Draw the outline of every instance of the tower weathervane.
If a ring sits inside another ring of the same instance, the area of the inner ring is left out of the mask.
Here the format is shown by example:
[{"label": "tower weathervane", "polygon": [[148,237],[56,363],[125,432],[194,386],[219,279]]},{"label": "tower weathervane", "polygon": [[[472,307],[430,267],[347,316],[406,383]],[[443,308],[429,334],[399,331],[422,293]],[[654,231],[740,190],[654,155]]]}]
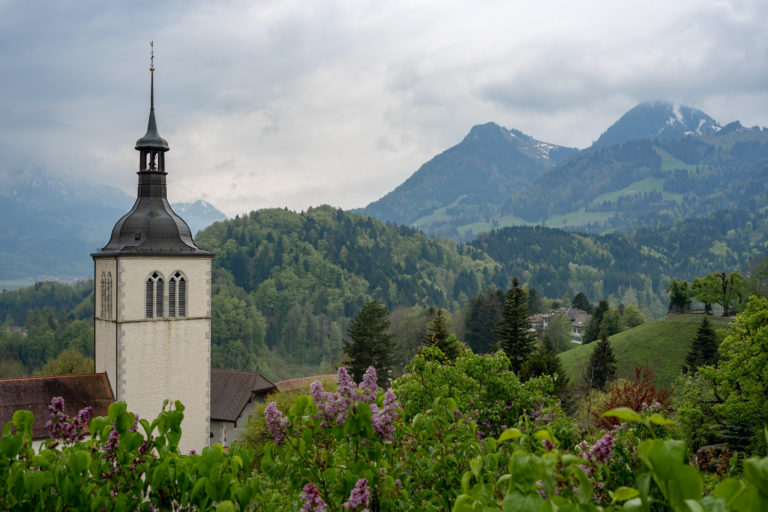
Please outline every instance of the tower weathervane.
[{"label": "tower weathervane", "polygon": [[151,53],[151,58],[150,71],[153,72],[154,72],[155,68],[154,67],[154,44],[153,40],[150,41]]}]

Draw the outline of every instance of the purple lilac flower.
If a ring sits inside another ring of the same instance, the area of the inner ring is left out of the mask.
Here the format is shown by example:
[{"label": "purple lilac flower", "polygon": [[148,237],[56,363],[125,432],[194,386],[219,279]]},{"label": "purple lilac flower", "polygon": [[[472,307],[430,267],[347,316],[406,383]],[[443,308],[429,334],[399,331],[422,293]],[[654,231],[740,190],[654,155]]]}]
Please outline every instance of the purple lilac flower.
[{"label": "purple lilac flower", "polygon": [[370,492],[367,479],[359,479],[350,493],[348,501],[342,505],[345,510],[353,510],[360,506],[367,507],[361,512],[369,512],[368,508],[370,497]]},{"label": "purple lilac flower", "polygon": [[304,486],[301,498],[304,502],[300,512],[326,512],[326,505],[320,496],[319,490],[313,483],[309,483]]},{"label": "purple lilac flower", "polygon": [[89,406],[79,411],[77,415],[73,418],[68,417],[64,412],[64,401],[62,397],[53,397],[48,409],[51,414],[51,419],[45,425],[49,432],[50,438],[60,440],[67,444],[73,444],[84,439],[86,435],[86,429],[93,415],[93,407]]},{"label": "purple lilac flower", "polygon": [[598,462],[605,463],[610,457],[612,453],[612,447],[614,442],[614,438],[609,434],[605,434],[601,439],[597,441],[590,451],[591,453]]},{"label": "purple lilac flower", "polygon": [[542,444],[544,448],[547,452],[550,452],[554,447],[553,443],[546,439],[542,439]]},{"label": "purple lilac flower", "polygon": [[354,389],[356,385],[354,381],[344,367],[340,367],[337,372],[338,392],[342,397],[351,399]]},{"label": "purple lilac flower", "polygon": [[[310,392],[313,398],[314,404],[319,411],[314,417],[321,420],[321,426],[324,427],[334,423],[340,425],[345,421],[349,413],[349,407],[352,401],[351,398],[343,396],[339,393],[333,393],[324,391],[322,385],[318,380],[311,384]],[[344,389],[344,393],[352,394],[348,389],[348,384],[345,382],[347,377],[353,383],[344,369],[340,367],[339,374],[339,388]]]},{"label": "purple lilac flower", "polygon": [[373,366],[369,366],[363,377],[359,387],[360,392],[359,400],[370,403],[375,401],[378,388],[376,371]]},{"label": "purple lilac flower", "polygon": [[277,409],[275,401],[269,403],[264,412],[267,426],[270,433],[272,435],[276,445],[280,445],[286,437],[286,431],[289,424],[289,420],[283,417],[282,413]]},{"label": "purple lilac flower", "polygon": [[390,388],[385,395],[381,410],[375,405],[371,405],[372,417],[372,423],[375,431],[379,437],[385,440],[394,441],[394,421],[398,418],[397,407],[397,399],[395,394]]}]

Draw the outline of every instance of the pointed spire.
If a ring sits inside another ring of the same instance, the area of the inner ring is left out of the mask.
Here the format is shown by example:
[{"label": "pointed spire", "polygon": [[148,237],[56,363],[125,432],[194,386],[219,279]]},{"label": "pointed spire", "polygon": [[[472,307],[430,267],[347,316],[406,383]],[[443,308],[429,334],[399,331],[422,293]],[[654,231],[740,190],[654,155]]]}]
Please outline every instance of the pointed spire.
[{"label": "pointed spire", "polygon": [[150,112],[148,122],[147,131],[145,135],[136,142],[135,149],[142,151],[146,150],[151,151],[160,151],[164,152],[170,150],[167,141],[160,136],[157,127],[154,109],[154,44],[152,40],[150,43],[151,49],[151,59],[150,68],[151,78],[150,101]]}]

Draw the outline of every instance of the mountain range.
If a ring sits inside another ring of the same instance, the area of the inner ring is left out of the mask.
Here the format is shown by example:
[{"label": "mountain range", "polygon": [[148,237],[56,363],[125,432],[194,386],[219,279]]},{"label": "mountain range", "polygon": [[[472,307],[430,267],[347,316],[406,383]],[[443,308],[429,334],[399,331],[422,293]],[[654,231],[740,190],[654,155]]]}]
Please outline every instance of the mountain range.
[{"label": "mountain range", "polygon": [[[36,280],[55,278],[62,279],[92,275],[92,264],[88,254],[106,243],[112,228],[117,220],[131,209],[135,198],[116,188],[79,179],[56,176],[42,169],[3,173],[0,182],[0,281],[30,278]],[[182,214],[194,234],[213,222],[226,219],[225,215],[207,202],[199,200],[188,203],[173,203],[172,208]]]},{"label": "mountain range", "polygon": [[625,230],[648,225],[663,225],[729,208],[763,208],[768,202],[768,129],[743,127],[738,121],[722,126],[704,112],[685,106],[657,102],[638,104],[607,129],[592,146],[581,151],[537,140],[520,132],[491,123],[473,127],[465,139],[423,165],[399,187],[359,211],[384,220],[410,225],[431,234],[469,241],[481,232],[500,227],[519,225],[541,225],[601,233],[619,229]]}]

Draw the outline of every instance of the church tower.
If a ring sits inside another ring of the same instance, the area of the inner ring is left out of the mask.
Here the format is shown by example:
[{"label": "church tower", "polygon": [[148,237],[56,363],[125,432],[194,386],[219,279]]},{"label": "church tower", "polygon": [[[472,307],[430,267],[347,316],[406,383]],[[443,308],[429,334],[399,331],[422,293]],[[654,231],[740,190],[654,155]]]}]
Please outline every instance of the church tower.
[{"label": "church tower", "polygon": [[116,400],[125,401],[130,410],[149,420],[154,419],[160,411],[164,399],[180,400],[185,407],[180,448],[184,451],[199,449],[209,444],[210,414],[210,355],[211,265],[213,254],[196,247],[189,227],[171,208],[166,197],[166,167],[165,154],[169,149],[168,142],[159,135],[154,110],[154,68],[152,64],[149,120],[146,134],[137,141],[135,148],[139,153],[138,196],[131,210],[115,224],[108,245],[94,253],[95,319],[95,372],[106,372]]}]

